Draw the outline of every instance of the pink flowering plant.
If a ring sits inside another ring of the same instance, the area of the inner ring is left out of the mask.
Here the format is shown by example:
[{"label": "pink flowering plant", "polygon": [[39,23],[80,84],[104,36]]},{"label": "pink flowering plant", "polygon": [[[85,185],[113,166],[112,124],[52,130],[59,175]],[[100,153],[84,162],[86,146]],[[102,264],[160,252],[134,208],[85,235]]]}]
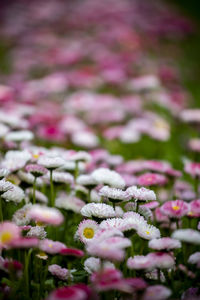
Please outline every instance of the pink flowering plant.
[{"label": "pink flowering plant", "polygon": [[123,300],[199,299],[200,295],[200,161],[199,157],[200,147],[200,110],[191,105],[189,91],[182,85],[183,79],[178,64],[182,51],[182,44],[193,31],[192,22],[163,1],[115,0],[103,0],[65,1],[59,0],[37,1],[2,1],[0,8],[1,27],[0,32],[0,246],[0,299],[5,300]]}]

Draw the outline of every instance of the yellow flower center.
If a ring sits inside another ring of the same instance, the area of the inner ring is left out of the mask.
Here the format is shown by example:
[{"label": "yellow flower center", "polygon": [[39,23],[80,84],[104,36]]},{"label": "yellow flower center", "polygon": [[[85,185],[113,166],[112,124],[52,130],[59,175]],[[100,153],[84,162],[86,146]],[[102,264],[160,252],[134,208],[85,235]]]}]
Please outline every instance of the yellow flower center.
[{"label": "yellow flower center", "polygon": [[51,243],[47,245],[51,248],[53,247],[53,244],[52,245]]},{"label": "yellow flower center", "polygon": [[150,235],[150,232],[149,231],[145,231],[146,234],[149,235]]},{"label": "yellow flower center", "polygon": [[39,226],[43,226],[45,224],[41,222],[36,222],[36,225]]},{"label": "yellow flower center", "polygon": [[168,127],[166,123],[161,120],[157,120],[154,122],[154,126],[159,129],[168,129]]},{"label": "yellow flower center", "polygon": [[83,232],[84,237],[88,239],[92,239],[94,236],[94,230],[91,228],[86,227]]},{"label": "yellow flower center", "polygon": [[180,207],[181,206],[176,205],[172,206],[173,210],[175,210],[175,211],[180,209]]},{"label": "yellow flower center", "polygon": [[39,159],[39,154],[33,154],[33,158],[37,159],[38,157]]},{"label": "yellow flower center", "polygon": [[2,233],[0,237],[1,243],[4,244],[5,244],[11,241],[12,237],[12,236],[11,232],[6,232],[6,231]]},{"label": "yellow flower center", "polygon": [[189,212],[188,213],[189,216],[193,216],[195,214],[191,211]]}]

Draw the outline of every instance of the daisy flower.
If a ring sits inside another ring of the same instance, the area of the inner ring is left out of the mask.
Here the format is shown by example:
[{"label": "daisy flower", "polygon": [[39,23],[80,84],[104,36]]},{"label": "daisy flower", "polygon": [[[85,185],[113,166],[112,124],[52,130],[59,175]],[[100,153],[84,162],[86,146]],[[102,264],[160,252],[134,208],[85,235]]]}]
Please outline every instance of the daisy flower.
[{"label": "daisy flower", "polygon": [[63,249],[66,249],[66,245],[60,242],[51,240],[49,239],[44,239],[40,241],[39,245],[39,249],[46,253],[52,254],[56,254],[61,252],[60,251]]},{"label": "daisy flower", "polygon": [[[87,258],[84,262],[84,268],[89,274],[93,274],[91,273],[96,272],[100,270],[101,268],[100,259],[98,258],[92,257]],[[104,261],[103,264],[103,269],[109,269],[107,268],[111,269],[111,268],[115,269],[115,265],[112,263],[108,261]]]},{"label": "daisy flower", "polygon": [[22,208],[17,210],[13,215],[12,220],[15,224],[19,226],[23,226],[29,224],[31,220],[27,215],[28,210],[29,210],[32,205],[32,204],[29,203],[29,204],[24,205]]},{"label": "daisy flower", "polygon": [[80,185],[88,186],[93,187],[97,185],[99,183],[90,175],[83,174],[85,175],[79,175],[76,180],[76,183]]},{"label": "daisy flower", "polygon": [[8,169],[4,168],[0,168],[0,180],[4,179],[3,178],[8,176],[10,172],[9,171]]},{"label": "daisy flower", "polygon": [[147,254],[146,256],[140,255],[136,255],[133,257],[128,258],[127,263],[127,267],[130,269],[140,270],[141,269],[150,270],[154,268],[154,262]]},{"label": "daisy flower", "polygon": [[125,253],[123,249],[116,247],[113,245],[109,243],[107,243],[103,241],[103,242],[98,243],[98,244],[94,242],[88,244],[87,249],[86,249],[89,254],[93,256],[96,256],[100,258],[112,261],[121,261],[124,259],[125,255]]},{"label": "daisy flower", "polygon": [[129,230],[129,226],[131,230],[131,223],[127,222],[127,220],[122,218],[111,218],[113,219],[108,219],[101,222],[99,226],[100,229],[106,229],[104,230],[108,229],[115,228],[123,232],[127,230]]},{"label": "daisy flower", "polygon": [[167,269],[172,268],[175,264],[174,258],[170,255],[168,253],[162,252],[156,252],[152,253],[149,253],[147,256],[154,262],[154,266],[157,268],[162,269]]},{"label": "daisy flower", "polygon": [[83,243],[87,243],[87,242],[92,240],[95,236],[95,235],[98,230],[98,226],[97,222],[96,222],[92,220],[84,220],[79,224],[77,232],[79,238]]},{"label": "daisy flower", "polygon": [[200,199],[195,200],[191,201],[189,205],[189,209],[188,216],[193,217],[200,217]]},{"label": "daisy flower", "polygon": [[0,195],[8,191],[13,189],[14,185],[10,182],[5,180],[6,179],[1,179],[0,182]]},{"label": "daisy flower", "polygon": [[6,134],[5,139],[7,141],[19,142],[24,141],[29,141],[33,139],[34,137],[33,133],[31,131],[25,130],[21,130],[19,131],[12,131]]},{"label": "daisy flower", "polygon": [[24,191],[18,186],[14,185],[12,185],[12,189],[9,190],[2,194],[1,197],[5,199],[5,200],[9,202],[11,201],[16,203],[20,203],[25,197]]},{"label": "daisy flower", "polygon": [[132,289],[128,282],[129,281],[124,280],[122,276],[122,274],[119,270],[111,268],[112,269],[107,268],[102,271],[102,270],[99,272],[94,272],[91,276],[91,281],[94,286],[95,290],[99,291],[100,292],[105,291],[116,290],[127,293],[132,291]]},{"label": "daisy flower", "polygon": [[113,217],[115,216],[115,212],[112,206],[102,203],[89,203],[82,207],[81,212],[82,215],[86,217],[88,217],[107,218]]},{"label": "daisy flower", "polygon": [[16,240],[20,238],[20,235],[21,231],[19,227],[13,223],[8,221],[7,221],[0,223],[0,248],[8,247],[8,246],[12,245],[12,243]]},{"label": "daisy flower", "polygon": [[178,240],[167,237],[163,237],[165,238],[155,239],[149,240],[148,247],[156,250],[170,250],[174,249],[181,248],[181,244]]},{"label": "daisy flower", "polygon": [[136,231],[139,227],[144,226],[142,227],[147,226],[147,223],[143,216],[142,216],[139,214],[135,212],[126,212],[127,213],[124,213],[123,217],[127,222],[127,224],[130,224],[126,226],[131,226],[133,230],[134,228]]},{"label": "daisy flower", "polygon": [[74,132],[71,137],[73,143],[78,146],[81,147],[89,149],[97,147],[99,143],[99,139],[98,138],[94,133],[87,131],[77,131],[79,132]]},{"label": "daisy flower", "polygon": [[152,285],[154,286],[150,286],[146,289],[142,298],[142,300],[164,300],[170,297],[171,293],[171,290],[168,288],[162,285]]},{"label": "daisy flower", "polygon": [[149,201],[155,201],[156,199],[156,194],[152,190],[144,188],[145,187],[139,188],[136,186],[132,186],[128,188],[127,188],[126,192],[131,196],[129,197],[136,199],[136,200]]},{"label": "daisy flower", "polygon": [[39,241],[36,237],[20,237],[20,238],[14,241],[13,240],[12,247],[13,248],[21,249],[26,248],[33,248],[38,247]]},{"label": "daisy flower", "polygon": [[123,178],[116,172],[106,168],[99,168],[92,172],[91,176],[98,182],[98,184],[106,184],[112,187],[119,188],[119,189],[124,188],[125,184],[125,182]]},{"label": "daisy flower", "polygon": [[146,223],[147,224],[143,223],[145,224],[140,224],[137,229],[137,234],[141,237],[145,239],[149,240],[157,238],[160,238],[160,230],[154,226],[152,225],[150,225]]},{"label": "daisy flower", "polygon": [[137,179],[137,181],[138,185],[143,186],[147,186],[160,185],[164,185],[166,184],[168,180],[167,179],[164,175],[153,173],[147,173],[140,175]]},{"label": "daisy flower", "polygon": [[82,250],[74,248],[65,248],[60,250],[60,254],[64,256],[68,256],[72,259],[73,257],[77,258],[75,257],[79,258],[84,256],[84,252]]},{"label": "daisy flower", "polygon": [[101,188],[99,192],[99,195],[105,198],[110,200],[112,202],[117,202],[126,201],[130,199],[130,197],[127,193],[127,192],[120,189],[114,188],[112,188],[108,186],[105,186]]},{"label": "daisy flower", "polygon": [[28,231],[27,236],[28,237],[36,237],[40,239],[45,239],[47,234],[47,233],[42,226],[33,226],[35,227],[30,227],[32,228]]},{"label": "daisy flower", "polygon": [[25,169],[28,173],[30,173],[35,177],[37,177],[45,175],[48,171],[46,168],[41,165],[35,164],[30,164],[26,166]]},{"label": "daisy flower", "polygon": [[38,222],[44,224],[48,224],[55,225],[55,226],[59,225],[64,221],[64,217],[63,216],[59,210],[55,208],[51,208],[49,207],[43,206],[36,204],[37,205],[32,205],[28,211],[27,214],[30,219],[32,219],[36,222]]},{"label": "daisy flower", "polygon": [[186,162],[184,169],[186,173],[190,174],[192,177],[199,176],[200,176],[200,163],[196,162]]},{"label": "daisy flower", "polygon": [[92,157],[88,152],[84,151],[78,151],[74,153],[69,156],[70,160],[77,161],[90,162],[92,158]]},{"label": "daisy flower", "polygon": [[62,166],[63,165],[65,161],[60,157],[56,156],[49,156],[44,155],[40,156],[38,160],[38,164],[41,165],[50,170],[53,170],[58,168]]},{"label": "daisy flower", "polygon": [[52,275],[57,277],[62,280],[65,281],[68,279],[69,275],[69,273],[67,269],[65,268],[63,268],[56,264],[53,264],[48,266],[48,270]]},{"label": "daisy flower", "polygon": [[168,201],[163,204],[160,209],[161,209],[161,212],[171,218],[180,218],[188,213],[189,209],[189,205],[185,202],[181,200],[175,200],[173,201]]},{"label": "daisy flower", "polygon": [[172,238],[179,240],[183,242],[194,244],[200,245],[200,232],[196,230],[192,229],[178,229],[172,233]]},{"label": "daisy flower", "polygon": [[197,264],[197,267],[200,268],[200,252],[196,252],[194,253],[191,255],[190,255],[188,259],[188,263],[193,264]]},{"label": "daisy flower", "polygon": [[74,300],[84,300],[88,299],[88,292],[83,289],[81,284],[80,289],[78,285],[74,286],[73,285],[71,286],[67,286],[61,287],[51,292],[45,300],[61,300],[65,299]]}]

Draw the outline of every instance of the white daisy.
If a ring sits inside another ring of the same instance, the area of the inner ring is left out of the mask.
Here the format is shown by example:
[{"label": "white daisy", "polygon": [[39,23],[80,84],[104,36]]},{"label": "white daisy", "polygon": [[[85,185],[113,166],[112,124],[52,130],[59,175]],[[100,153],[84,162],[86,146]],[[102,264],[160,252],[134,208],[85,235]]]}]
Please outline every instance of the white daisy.
[{"label": "white daisy", "polygon": [[16,203],[20,203],[25,197],[24,191],[18,186],[14,185],[13,184],[13,188],[10,190],[9,190],[1,195],[1,197],[5,199],[5,200],[9,202],[12,201]]},{"label": "white daisy", "polygon": [[73,133],[71,137],[72,141],[75,145],[77,145],[81,147],[88,148],[90,149],[91,148],[97,147],[99,143],[99,139],[98,138],[94,133],[85,131],[80,131]]},{"label": "white daisy", "polygon": [[76,181],[77,183],[78,184],[88,186],[88,185],[90,186],[94,186],[98,184],[98,182],[90,175],[89,175],[83,174],[85,175],[80,175],[78,176]]},{"label": "white daisy", "polygon": [[92,158],[90,154],[84,151],[80,151],[73,153],[69,158],[71,159],[69,160],[76,161],[90,162]]},{"label": "white daisy", "polygon": [[83,243],[87,243],[87,242],[92,240],[95,236],[97,231],[98,231],[99,226],[98,226],[97,222],[96,222],[92,220],[84,220],[79,224],[77,232],[79,238]]},{"label": "white daisy", "polygon": [[92,217],[103,218],[107,218],[114,217],[115,216],[115,212],[112,206],[102,203],[87,203],[81,210],[81,214],[86,217]]},{"label": "white daisy", "polygon": [[29,224],[31,220],[27,215],[28,210],[29,210],[32,205],[31,203],[24,205],[22,208],[17,210],[13,215],[12,220],[16,225],[21,226],[27,225]]},{"label": "white daisy", "polygon": [[0,168],[0,179],[1,179],[9,175],[9,173],[10,173],[8,169],[4,168]]},{"label": "white daisy", "polygon": [[100,184],[106,184],[112,187],[119,188],[124,188],[125,184],[125,182],[121,175],[116,172],[106,168],[99,168],[92,172],[92,177]]},{"label": "white daisy", "polygon": [[[84,268],[89,274],[93,274],[91,273],[99,271],[101,266],[100,265],[100,259],[98,258],[92,257],[90,257],[84,261]],[[105,268],[111,269],[115,269],[115,265],[112,263],[108,261],[104,261],[103,264],[103,269],[107,269]]]},{"label": "white daisy", "polygon": [[114,188],[112,188],[108,186],[105,186],[100,189],[99,194],[101,196],[107,198],[111,201],[115,202],[126,201],[130,199],[130,196],[124,191],[120,189]]},{"label": "white daisy", "polygon": [[50,156],[42,155],[38,160],[38,164],[39,164],[43,166],[50,170],[53,170],[58,168],[62,166],[65,162],[61,157],[55,156]]},{"label": "white daisy", "polygon": [[160,238],[160,233],[159,229],[152,225],[150,225],[146,223],[145,225],[145,223],[140,225],[139,225],[137,230],[137,234],[141,237],[148,240],[159,238]]},{"label": "white daisy", "polygon": [[28,141],[33,139],[34,137],[33,133],[31,131],[27,130],[21,130],[19,131],[14,131],[7,133],[6,137],[5,135],[5,140],[8,141],[19,142],[24,141]]},{"label": "white daisy", "polygon": [[127,188],[126,192],[130,195],[129,196],[137,200],[148,201],[155,201],[156,199],[156,194],[152,190],[142,187],[143,188],[139,188],[136,186],[132,186],[128,188]]},{"label": "white daisy", "polygon": [[3,180],[0,180],[0,195],[14,188],[14,185],[10,182],[5,180],[5,179],[1,179]]},{"label": "white daisy", "polygon": [[47,233],[44,229],[44,227],[40,226],[35,226],[33,227],[28,231],[27,236],[30,237],[36,237],[40,239],[45,239],[47,235]]},{"label": "white daisy", "polygon": [[200,266],[200,252],[197,252],[193,253],[193,254],[189,256],[188,263],[193,264],[198,264],[199,268]]},{"label": "white daisy", "polygon": [[196,244],[200,245],[200,232],[196,230],[192,229],[178,229],[172,233],[172,238],[177,239],[184,242],[189,243]]}]

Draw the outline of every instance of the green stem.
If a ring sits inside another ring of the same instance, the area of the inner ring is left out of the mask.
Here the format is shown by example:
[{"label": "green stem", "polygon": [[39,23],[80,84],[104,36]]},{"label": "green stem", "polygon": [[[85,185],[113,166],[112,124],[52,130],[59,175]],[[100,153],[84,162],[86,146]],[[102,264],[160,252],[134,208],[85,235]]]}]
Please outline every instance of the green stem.
[{"label": "green stem", "polygon": [[68,282],[70,286],[71,283],[71,262],[68,262]]},{"label": "green stem", "polygon": [[2,199],[0,196],[0,222],[3,222],[3,217],[2,204]]},{"label": "green stem", "polygon": [[50,170],[50,185],[51,199],[51,206],[54,207],[54,192],[53,177],[53,170]]},{"label": "green stem", "polygon": [[137,200],[135,201],[136,205],[136,213],[138,213],[139,205],[138,201]]},{"label": "green stem", "polygon": [[28,299],[30,294],[29,281],[29,260],[32,252],[32,248],[31,250],[30,248],[28,252],[25,251],[25,266],[24,273],[25,281],[27,296]]},{"label": "green stem", "polygon": [[198,193],[199,181],[199,177],[197,176],[195,176],[194,183],[194,188],[196,196],[196,198],[198,198],[198,194],[200,193]]},{"label": "green stem", "polygon": [[179,221],[180,220],[176,219],[176,228],[179,229]]},{"label": "green stem", "polygon": [[37,203],[36,202],[36,183],[37,177],[34,178],[33,187],[33,204]]}]

